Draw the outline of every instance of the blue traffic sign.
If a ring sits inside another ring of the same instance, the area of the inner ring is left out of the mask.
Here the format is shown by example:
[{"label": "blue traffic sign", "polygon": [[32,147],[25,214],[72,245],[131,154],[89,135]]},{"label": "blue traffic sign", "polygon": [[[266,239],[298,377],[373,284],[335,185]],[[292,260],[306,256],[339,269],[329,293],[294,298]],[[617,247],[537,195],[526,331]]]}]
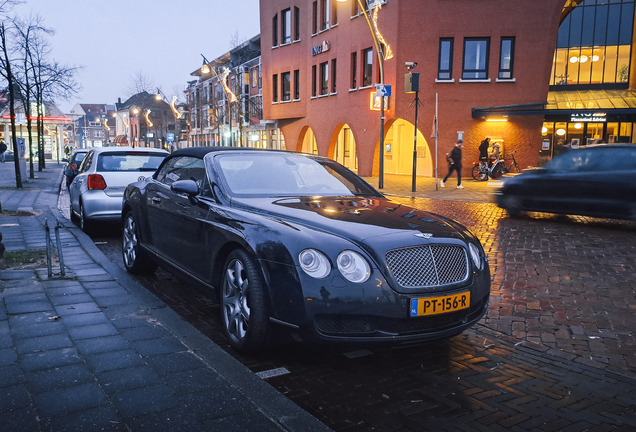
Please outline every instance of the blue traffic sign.
[{"label": "blue traffic sign", "polygon": [[379,96],[391,96],[391,85],[381,84],[376,84],[376,89],[378,97]]}]

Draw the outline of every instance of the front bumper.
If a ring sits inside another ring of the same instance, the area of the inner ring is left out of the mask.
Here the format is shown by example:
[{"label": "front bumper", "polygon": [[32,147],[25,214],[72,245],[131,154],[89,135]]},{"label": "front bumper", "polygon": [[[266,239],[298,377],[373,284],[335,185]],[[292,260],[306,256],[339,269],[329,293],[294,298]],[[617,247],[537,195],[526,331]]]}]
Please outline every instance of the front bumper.
[{"label": "front bumper", "polygon": [[[460,333],[476,323],[486,313],[490,292],[490,271],[487,261],[482,270],[473,272],[467,282],[447,287],[438,292],[403,294],[395,291],[377,269],[373,269],[373,276],[364,284],[354,284],[347,282],[334,269],[330,276],[319,280],[310,277],[296,267],[270,262],[262,262],[270,288],[271,309],[273,318],[298,328],[298,333],[305,339],[334,342],[404,342],[442,339]],[[437,315],[410,317],[411,300],[455,294],[470,291],[471,298],[469,308]]]}]

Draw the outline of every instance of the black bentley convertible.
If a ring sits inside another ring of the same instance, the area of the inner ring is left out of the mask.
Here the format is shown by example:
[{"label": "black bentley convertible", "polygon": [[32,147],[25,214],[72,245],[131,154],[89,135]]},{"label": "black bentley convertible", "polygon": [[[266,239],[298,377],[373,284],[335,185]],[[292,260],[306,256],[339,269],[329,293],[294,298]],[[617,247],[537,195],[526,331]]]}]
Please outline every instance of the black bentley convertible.
[{"label": "black bentley convertible", "polygon": [[292,152],[235,148],[210,147],[182,149],[168,156],[151,178],[129,185],[125,192],[123,206],[123,261],[130,272],[151,272],[159,265],[191,283],[217,293],[222,310],[224,330],[233,349],[252,352],[267,347],[274,327],[285,328],[302,340],[398,343],[445,338],[456,335],[477,322],[486,311],[490,290],[490,269],[479,239],[456,221],[389,200],[347,168],[328,158]]}]

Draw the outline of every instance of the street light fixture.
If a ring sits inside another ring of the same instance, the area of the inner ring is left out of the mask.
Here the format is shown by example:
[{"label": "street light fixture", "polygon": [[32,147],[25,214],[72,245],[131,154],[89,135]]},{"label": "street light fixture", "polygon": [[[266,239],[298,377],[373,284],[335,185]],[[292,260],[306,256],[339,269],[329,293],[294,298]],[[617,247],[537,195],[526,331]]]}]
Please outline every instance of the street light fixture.
[{"label": "street light fixture", "polygon": [[[381,0],[369,0],[369,8],[373,9],[373,24],[367,12],[366,7],[361,0],[352,0],[357,2],[364,15],[372,35],[378,56],[379,63],[380,79],[379,87],[384,88],[384,61],[393,57],[392,51],[380,33],[377,27],[377,19],[378,11],[381,7]],[[384,187],[384,137],[385,113],[384,94],[378,95],[380,100],[380,145],[379,168],[379,173],[378,188],[381,189]],[[348,0],[335,0],[342,3],[350,1]],[[386,54],[382,49],[382,43],[386,48]]]},{"label": "street light fixture", "polygon": [[227,100],[229,115],[229,126],[230,142],[230,146],[233,146],[232,125],[232,103],[236,101],[236,96],[231,90],[227,84],[226,80],[230,72],[228,68],[224,69],[220,77],[215,67],[209,67],[210,63],[202,53],[201,55],[203,58],[203,64],[201,68],[201,73],[206,74],[213,72],[221,84],[225,95]]}]

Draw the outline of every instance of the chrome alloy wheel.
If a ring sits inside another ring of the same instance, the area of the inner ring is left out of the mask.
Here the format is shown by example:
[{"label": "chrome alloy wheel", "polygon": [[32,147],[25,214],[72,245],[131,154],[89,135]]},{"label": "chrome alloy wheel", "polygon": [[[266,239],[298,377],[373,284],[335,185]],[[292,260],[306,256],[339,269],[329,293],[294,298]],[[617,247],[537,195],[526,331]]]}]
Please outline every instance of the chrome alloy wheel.
[{"label": "chrome alloy wheel", "polygon": [[123,232],[123,257],[125,264],[127,268],[133,267],[137,258],[137,245],[136,224],[133,217],[128,216],[126,220],[124,225]]},{"label": "chrome alloy wheel", "polygon": [[248,274],[243,263],[238,259],[234,259],[227,265],[225,282],[223,287],[222,302],[224,324],[228,334],[235,342],[239,342],[244,339],[248,331],[250,316],[249,293],[250,283],[249,285]]}]

